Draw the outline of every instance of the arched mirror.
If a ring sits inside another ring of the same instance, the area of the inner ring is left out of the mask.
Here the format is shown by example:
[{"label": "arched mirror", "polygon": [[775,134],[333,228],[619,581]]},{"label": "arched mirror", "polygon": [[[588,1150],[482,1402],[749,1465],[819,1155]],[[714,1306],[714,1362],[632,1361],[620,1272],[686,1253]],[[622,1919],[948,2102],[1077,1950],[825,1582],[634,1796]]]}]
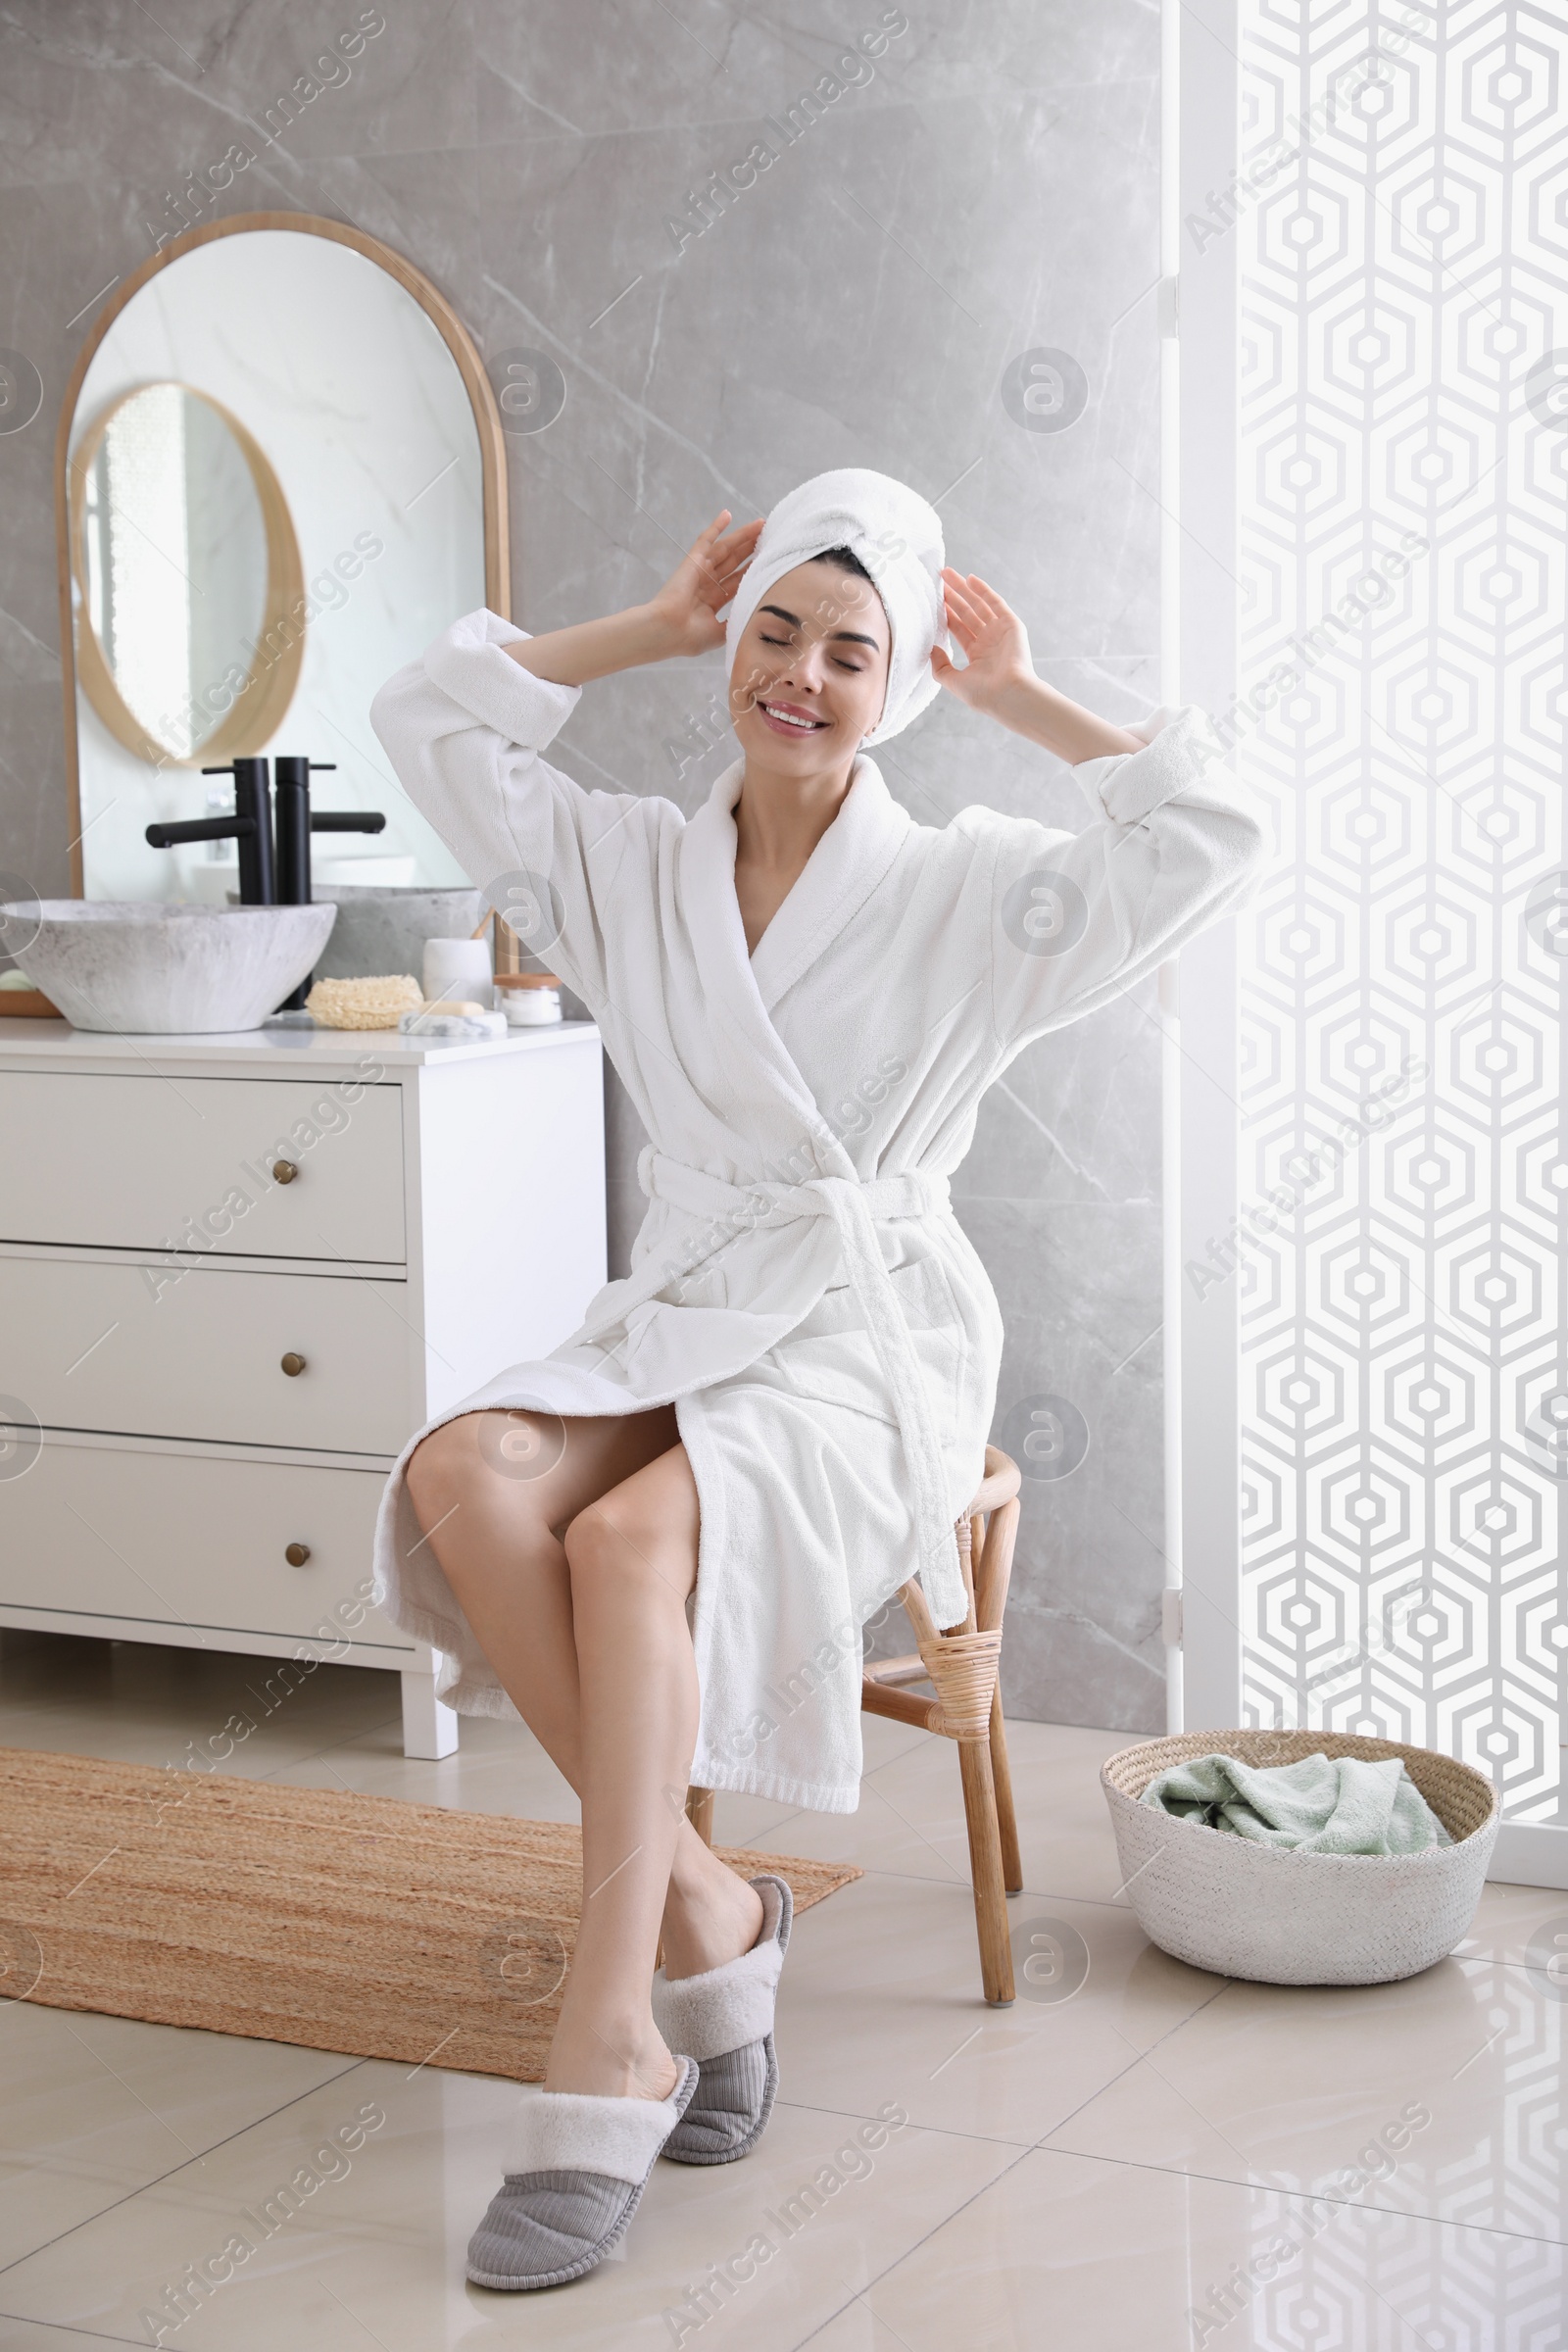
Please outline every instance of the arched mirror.
[{"label": "arched mirror", "polygon": [[[176,382],[141,386],[116,399],[76,443],[71,468],[72,546],[80,688],[111,736],[139,760],[188,764],[262,749],[288,711],[300,674],[306,634],[287,625],[302,584],[299,545],[278,479],[256,439],[217,400]],[[269,641],[279,641],[279,660],[269,660]]]},{"label": "arched mirror", "polygon": [[307,215],[255,214],[209,224],[174,240],[117,290],[90,331],[65,401],[57,456],[69,780],[76,888],[87,898],[223,902],[237,879],[232,840],[149,846],[147,825],[214,816],[226,805],[229,780],[201,774],[240,754],[300,755],[336,767],[320,798],[331,809],[385,812],[385,831],[322,837],[316,859],[317,881],[439,886],[465,880],[450,853],[401,792],[368,721],[377,687],[465,610],[509,610],[502,419],[473,341],[436,288],[399,255],[357,230]]}]

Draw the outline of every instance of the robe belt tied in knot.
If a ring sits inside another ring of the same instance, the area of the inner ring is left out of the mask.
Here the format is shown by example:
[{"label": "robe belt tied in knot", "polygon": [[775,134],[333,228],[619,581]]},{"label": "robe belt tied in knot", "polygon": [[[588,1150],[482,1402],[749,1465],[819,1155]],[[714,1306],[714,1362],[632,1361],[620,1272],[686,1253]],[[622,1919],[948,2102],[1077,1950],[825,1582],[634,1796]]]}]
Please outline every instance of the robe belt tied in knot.
[{"label": "robe belt tied in knot", "polygon": [[[865,1180],[826,1175],[796,1182],[730,1183],[659,1152],[650,1145],[638,1155],[637,1172],[641,1190],[710,1223],[696,1253],[680,1271],[690,1272],[754,1227],[776,1227],[807,1217],[828,1217],[837,1229],[845,1273],[861,1311],[888,1388],[910,1480],[922,1585],[938,1625],[952,1625],[965,1616],[967,1601],[959,1566],[955,1524],[945,1496],[941,1446],[919,1364],[879,1246],[876,1227],[883,1222],[946,1212],[951,1202],[947,1176],[919,1171]],[[614,1320],[679,1276],[663,1253],[654,1250],[633,1273],[614,1303]]]}]

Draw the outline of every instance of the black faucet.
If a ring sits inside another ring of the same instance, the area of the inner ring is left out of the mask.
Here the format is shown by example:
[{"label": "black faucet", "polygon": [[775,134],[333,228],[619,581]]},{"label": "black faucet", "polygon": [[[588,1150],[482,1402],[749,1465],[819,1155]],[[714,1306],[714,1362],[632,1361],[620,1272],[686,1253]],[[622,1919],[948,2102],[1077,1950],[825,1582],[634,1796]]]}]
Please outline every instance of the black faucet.
[{"label": "black faucet", "polygon": [[[310,803],[310,776],[313,770],[335,770],[335,763],[311,761],[306,757],[278,756],[274,763],[274,806],[276,891],[277,904],[311,905],[313,899],[311,838],[315,833],[335,832],[376,833],[384,829],[386,818],[381,812],[313,811]],[[312,981],[309,975],[279,1007],[280,1011],[302,1008]]]},{"label": "black faucet", "polygon": [[304,758],[281,756],[276,760],[275,851],[273,798],[267,759],[246,755],[226,765],[203,767],[203,774],[233,774],[235,795],[234,813],[211,818],[150,823],[144,836],[152,848],[231,838],[236,840],[240,905],[249,906],[312,904],[310,835],[317,832],[380,833],[386,825],[385,814],[373,811],[311,811],[308,779],[313,767],[335,768],[335,763],[316,763]]},{"label": "black faucet", "polygon": [[165,848],[180,843],[230,838],[236,839],[241,905],[264,906],[275,904],[273,848],[269,764],[264,757],[237,757],[230,766],[204,768],[203,774],[227,773],[234,775],[234,813],[206,819],[149,824],[144,835],[150,847]]},{"label": "black faucet", "polygon": [[[325,832],[380,833],[386,825],[383,811],[312,811],[309,777],[313,769],[335,769],[335,763],[312,762],[305,757],[279,756],[276,760],[275,804],[266,757],[236,757],[230,765],[203,767],[203,774],[233,774],[235,807],[232,814],[203,819],[151,823],[144,836],[153,848],[231,838],[237,842],[239,900],[242,906],[312,905],[311,835]],[[293,1010],[303,1007],[313,975],[308,975],[276,1009]]]},{"label": "black faucet", "polygon": [[310,775],[313,771],[335,770],[335,762],[313,762],[304,757],[278,756],[274,763],[274,801],[276,890],[278,904],[312,904],[311,835],[318,833],[345,832],[378,833],[385,828],[385,815],[379,812],[313,810],[310,804]]}]

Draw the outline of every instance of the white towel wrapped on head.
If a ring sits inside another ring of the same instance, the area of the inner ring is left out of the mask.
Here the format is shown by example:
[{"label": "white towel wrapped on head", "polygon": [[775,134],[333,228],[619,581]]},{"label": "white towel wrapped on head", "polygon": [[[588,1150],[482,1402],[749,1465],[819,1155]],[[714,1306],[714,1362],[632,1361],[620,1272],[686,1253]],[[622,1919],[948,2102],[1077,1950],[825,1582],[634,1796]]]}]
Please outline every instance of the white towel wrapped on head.
[{"label": "white towel wrapped on head", "polygon": [[742,631],[768,589],[790,570],[835,547],[848,547],[871,575],[886,612],[893,639],[883,712],[875,728],[862,739],[862,749],[889,739],[910,723],[941,690],[929,664],[933,647],[950,651],[941,579],[945,554],[941,522],[934,509],[912,489],[893,478],[869,469],[844,468],[817,475],[790,492],[773,507],[733,600],[726,624],[727,660],[733,672]]}]

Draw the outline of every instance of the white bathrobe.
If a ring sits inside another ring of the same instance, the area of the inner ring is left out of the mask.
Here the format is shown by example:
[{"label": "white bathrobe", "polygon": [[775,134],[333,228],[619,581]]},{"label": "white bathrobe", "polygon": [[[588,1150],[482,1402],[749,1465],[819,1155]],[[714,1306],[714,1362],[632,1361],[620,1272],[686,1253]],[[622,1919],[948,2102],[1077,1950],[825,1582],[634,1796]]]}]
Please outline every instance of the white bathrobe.
[{"label": "white bathrobe", "polygon": [[[650,1203],[626,1278],[606,1285],[577,1332],[544,1360],[511,1366],[438,1421],[488,1405],[605,1416],[673,1402],[701,1499],[699,1567],[692,1621],[702,1706],[693,1782],[834,1812],[858,1804],[861,1626],[916,1572],[942,1625],[965,1611],[953,1524],[980,1483],[1004,1328],[990,1281],[949,1204],[948,1178],[970,1148],[980,1096],[1030,1040],[1108,1001],[1221,911],[1245,889],[1260,839],[1198,711],[1180,711],[1143,749],[1077,768],[1103,815],[1077,836],[972,805],[940,829],[914,823],[862,753],[841,809],[750,956],[734,889],[736,762],[690,820],[665,798],[584,790],[541,758],[581,691],[538,680],[500,650],[526,633],[483,611],[463,618],[376,696],[371,720],[404,786],[468,873],[500,903],[539,905],[534,944],[587,1004],[651,1138],[637,1170]],[[402,1472],[419,1431],[390,1478],[376,1529],[377,1596],[398,1625],[445,1653],[440,1693],[465,1712],[513,1712],[414,1516]]]}]

